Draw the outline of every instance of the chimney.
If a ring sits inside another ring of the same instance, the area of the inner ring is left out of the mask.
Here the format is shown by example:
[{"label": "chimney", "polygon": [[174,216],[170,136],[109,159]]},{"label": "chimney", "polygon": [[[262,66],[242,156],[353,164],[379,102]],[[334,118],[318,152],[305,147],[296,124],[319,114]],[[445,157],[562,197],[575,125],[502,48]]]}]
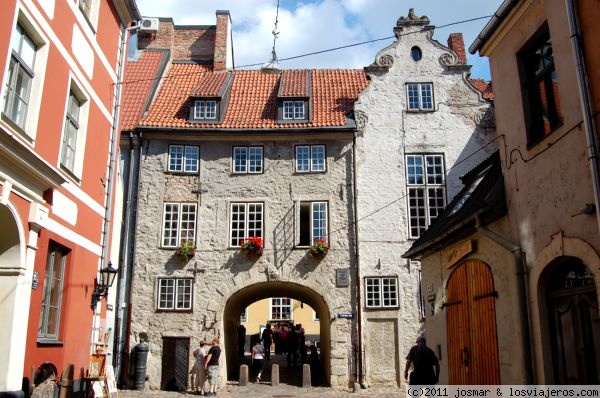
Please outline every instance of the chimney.
[{"label": "chimney", "polygon": [[232,67],[233,60],[232,45],[231,22],[230,15],[228,10],[216,10],[216,31],[214,49],[214,71],[229,69]]},{"label": "chimney", "polygon": [[451,33],[448,38],[448,47],[455,52],[458,56],[458,64],[466,64],[466,55],[463,37],[461,33]]}]

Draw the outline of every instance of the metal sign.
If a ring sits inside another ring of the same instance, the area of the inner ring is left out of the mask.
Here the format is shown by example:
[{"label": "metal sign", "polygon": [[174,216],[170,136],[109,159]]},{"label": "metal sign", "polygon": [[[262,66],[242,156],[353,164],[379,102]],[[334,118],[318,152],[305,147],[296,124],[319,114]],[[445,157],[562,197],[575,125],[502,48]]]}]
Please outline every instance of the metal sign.
[{"label": "metal sign", "polygon": [[337,318],[346,319],[351,319],[353,318],[353,314],[351,313],[338,313],[337,316]]},{"label": "metal sign", "polygon": [[346,269],[336,269],[336,285],[339,287],[345,287],[349,286],[349,269],[345,268]]}]

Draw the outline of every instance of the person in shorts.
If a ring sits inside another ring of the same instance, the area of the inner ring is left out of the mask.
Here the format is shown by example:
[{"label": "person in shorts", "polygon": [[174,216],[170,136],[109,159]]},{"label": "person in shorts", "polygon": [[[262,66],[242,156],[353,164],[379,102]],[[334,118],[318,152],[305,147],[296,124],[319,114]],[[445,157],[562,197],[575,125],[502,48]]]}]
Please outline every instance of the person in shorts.
[{"label": "person in shorts", "polygon": [[219,358],[221,353],[221,349],[219,345],[219,339],[215,337],[212,341],[212,345],[208,352],[205,363],[205,369],[207,370],[209,383],[210,383],[210,391],[205,393],[205,396],[217,396],[217,391],[216,393],[218,379],[219,367]]}]

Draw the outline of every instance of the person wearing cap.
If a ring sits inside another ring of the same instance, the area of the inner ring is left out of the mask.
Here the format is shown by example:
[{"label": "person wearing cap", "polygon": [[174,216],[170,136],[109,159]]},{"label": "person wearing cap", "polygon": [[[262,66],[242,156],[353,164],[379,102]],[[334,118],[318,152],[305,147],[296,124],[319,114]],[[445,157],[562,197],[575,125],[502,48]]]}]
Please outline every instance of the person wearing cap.
[{"label": "person wearing cap", "polygon": [[[440,367],[439,362],[434,352],[427,346],[425,337],[421,336],[417,338],[416,344],[410,350],[406,358],[406,362],[404,374],[405,379],[408,379],[410,385],[433,385],[438,383]],[[410,374],[410,379],[408,372],[412,364],[413,370]]]}]

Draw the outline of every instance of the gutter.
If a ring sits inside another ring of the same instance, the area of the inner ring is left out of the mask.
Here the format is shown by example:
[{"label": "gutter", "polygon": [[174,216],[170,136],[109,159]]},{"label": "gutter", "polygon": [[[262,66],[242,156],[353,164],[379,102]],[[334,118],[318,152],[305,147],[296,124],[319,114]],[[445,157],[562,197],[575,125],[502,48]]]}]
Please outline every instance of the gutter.
[{"label": "gutter", "polygon": [[503,20],[512,9],[520,0],[505,0],[491,18],[476,38],[469,48],[469,53],[474,54],[483,47],[492,35],[497,29]]},{"label": "gutter", "polygon": [[518,303],[525,303],[525,306],[519,306],[519,319],[522,331],[521,336],[522,352],[525,371],[525,379],[522,384],[530,385],[533,384],[533,375],[532,334],[529,314],[531,313],[528,288],[528,270],[525,253],[519,245],[500,235],[483,225],[479,215],[475,217],[477,231],[483,235],[509,251],[514,255],[514,270],[517,281],[517,295]]},{"label": "gutter", "polygon": [[565,0],[566,6],[572,45],[575,57],[578,82],[578,86],[583,114],[583,120],[586,132],[589,165],[591,170],[596,210],[597,221],[600,229],[600,199],[600,169],[598,148],[598,144],[595,133],[596,129],[593,117],[593,110],[589,92],[589,87],[584,66],[584,59],[581,44],[581,38],[577,20],[575,4],[573,0]]}]

